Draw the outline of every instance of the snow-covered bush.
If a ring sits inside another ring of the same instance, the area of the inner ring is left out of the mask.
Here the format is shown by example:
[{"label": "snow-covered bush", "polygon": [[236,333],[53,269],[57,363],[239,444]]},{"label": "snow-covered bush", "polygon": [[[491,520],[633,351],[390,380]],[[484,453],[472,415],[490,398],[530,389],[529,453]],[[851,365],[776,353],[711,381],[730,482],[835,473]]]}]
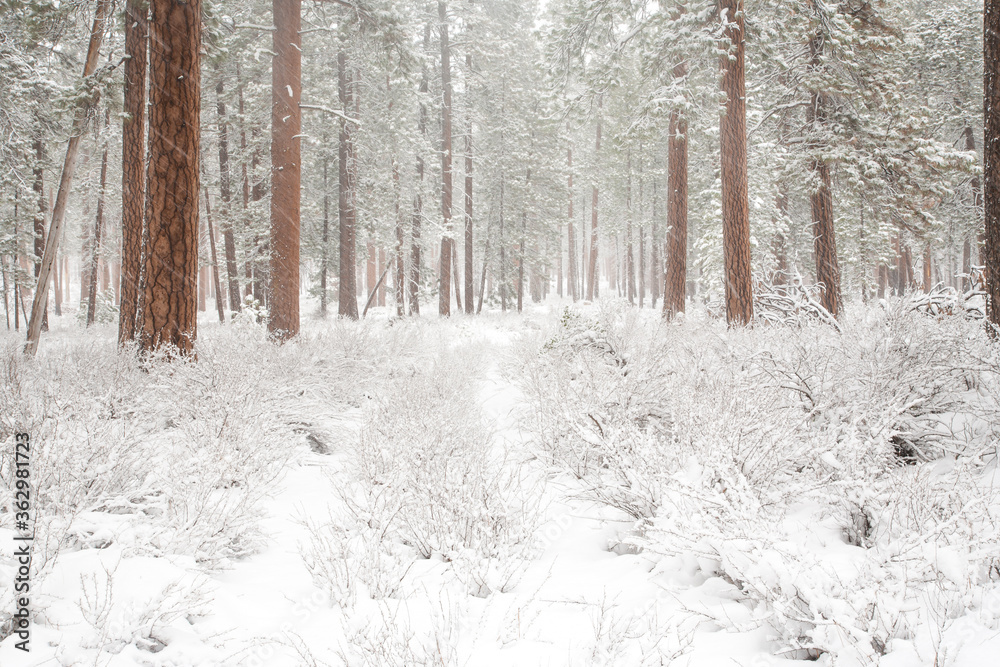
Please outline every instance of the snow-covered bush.
[{"label": "snow-covered bush", "polygon": [[[31,435],[32,504],[36,516],[32,584],[41,588],[71,553],[115,549],[125,558],[187,558],[192,568],[214,570],[252,553],[261,545],[260,521],[264,502],[288,462],[309,446],[330,451],[343,443],[338,440],[338,425],[320,420],[318,404],[333,412],[353,409],[397,361],[408,358],[401,349],[413,342],[405,330],[367,331],[363,325],[327,329],[280,346],[268,340],[264,328],[248,322],[246,326],[219,327],[198,341],[196,360],[160,354],[141,359],[133,349],[119,350],[115,338],[99,330],[49,333],[36,360],[21,354],[22,341],[12,335],[0,339],[0,488],[0,534],[14,529],[10,490],[13,479],[13,432],[25,430]],[[10,602],[12,561],[0,559],[0,629],[15,606]],[[37,606],[42,623],[50,610]]]},{"label": "snow-covered bush", "polygon": [[522,349],[522,387],[534,406],[532,424],[539,453],[557,471],[578,476],[580,493],[630,514],[637,522],[620,541],[657,559],[691,559],[693,572],[704,578],[719,577],[750,610],[746,620],[716,619],[719,624],[769,624],[779,652],[794,658],[831,654],[841,664],[864,664],[902,642],[926,643],[927,637],[943,635],[955,618],[982,605],[982,596],[997,585],[1000,505],[989,490],[996,461],[997,353],[979,326],[962,317],[926,318],[899,301],[847,312],[838,331],[824,325],[732,329],[694,317],[678,327],[607,308],[591,319],[567,311],[554,330]]}]

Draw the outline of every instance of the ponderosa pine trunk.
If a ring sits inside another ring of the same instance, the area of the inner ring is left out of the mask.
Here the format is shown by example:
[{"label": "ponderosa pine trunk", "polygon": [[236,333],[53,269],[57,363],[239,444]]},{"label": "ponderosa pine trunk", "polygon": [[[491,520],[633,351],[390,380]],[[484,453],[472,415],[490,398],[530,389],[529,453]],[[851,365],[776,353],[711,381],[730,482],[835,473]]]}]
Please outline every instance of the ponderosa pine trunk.
[{"label": "ponderosa pine trunk", "polygon": [[452,91],[450,65],[450,50],[448,29],[447,4],[445,0],[438,0],[438,9],[440,28],[441,56],[441,77],[443,93],[442,118],[442,207],[443,231],[440,254],[439,297],[439,315],[449,317],[451,296],[450,292],[452,248],[452,207],[453,193],[452,170]]},{"label": "ponderosa pine trunk", "polygon": [[[829,164],[817,156],[811,162],[811,168],[816,184],[810,198],[813,227],[814,251],[816,266],[816,279],[823,289],[821,300],[823,307],[835,317],[839,317],[841,306],[841,293],[839,264],[837,254],[833,209],[832,184]],[[814,91],[807,112],[807,124],[819,131],[826,123],[826,97],[821,91]],[[818,31],[811,39],[809,45],[811,57],[810,64],[811,69],[820,69],[823,49],[823,33]]]},{"label": "ponderosa pine trunk", "polygon": [[150,57],[149,163],[146,182],[148,190],[146,215],[149,233],[148,253],[145,258],[142,339],[144,349],[153,350],[165,345],[174,346],[183,354],[192,354],[197,332],[197,295],[200,129],[200,60],[202,12],[200,0],[151,0],[152,12],[149,31]]},{"label": "ponderosa pine trunk", "polygon": [[241,303],[234,234],[232,224],[232,183],[229,159],[229,149],[226,105],[224,101],[224,83],[221,76],[216,88],[219,134],[220,192],[223,206],[220,213],[223,238],[230,308],[232,312],[241,312]]},{"label": "ponderosa pine trunk", "polygon": [[[89,284],[88,289],[88,304],[86,322],[86,327],[94,323],[96,314],[97,286],[97,276],[102,244],[106,185],[108,161],[108,151],[106,141],[101,155],[102,156],[95,222],[91,248]],[[106,109],[105,118],[105,127],[109,122],[110,114]]]},{"label": "ponderosa pine trunk", "polygon": [[747,171],[746,111],[744,62],[745,58],[745,27],[743,11],[743,0],[718,0],[724,23],[724,49],[728,52],[721,57],[722,89],[726,97],[724,114],[720,121],[721,170],[725,288],[727,320],[730,325],[743,325],[751,323],[753,318],[753,303]]},{"label": "ponderosa pine trunk", "polygon": [[[356,217],[354,193],[356,176],[355,165],[355,154],[352,124],[342,117],[340,125],[338,165],[339,173],[339,268],[338,315],[356,320],[358,319],[356,260]],[[338,55],[338,86],[341,108],[347,110],[353,106],[353,83],[347,67],[345,51],[341,50]]]},{"label": "ponderosa pine trunk", "polygon": [[[465,139],[465,235],[464,242],[465,246],[464,263],[465,313],[473,314],[474,284],[474,273],[473,200],[473,166],[472,143],[473,124],[471,118],[467,120],[467,131]],[[472,55],[467,53],[466,60],[467,71],[472,72]],[[468,97],[468,89],[465,93]]]},{"label": "ponderosa pine trunk", "polygon": [[[55,205],[52,212],[52,218],[33,300],[24,352],[31,357],[36,353],[47,302],[48,286],[60,241],[65,211],[75,171],[80,139],[85,131],[88,113],[88,108],[78,108],[74,117],[73,131],[69,140]],[[111,5],[110,0],[98,0],[95,11],[83,73],[84,80],[95,71],[105,30],[105,23]],[[97,104],[95,98],[90,104]]]},{"label": "ponderosa pine trunk", "polygon": [[124,65],[124,117],[122,131],[122,214],[120,303],[119,316],[119,344],[123,345],[136,339],[140,294],[140,278],[143,259],[143,237],[146,189],[145,137],[146,133],[146,82],[148,62],[148,42],[147,3],[142,0],[127,0],[125,7],[125,50],[127,58]]},{"label": "ponderosa pine trunk", "polygon": [[[669,320],[685,310],[686,285],[688,218],[688,166],[687,121],[683,109],[676,108],[671,112],[669,124],[668,149],[667,230],[663,303],[663,317]],[[687,64],[683,62],[675,67],[673,74],[675,79],[683,79],[687,74]]]},{"label": "ponderosa pine trunk", "polygon": [[300,276],[299,266],[300,248],[301,126],[301,37],[301,0],[273,0],[274,29],[273,33],[271,142],[270,267],[269,276],[268,331],[283,341],[298,335],[300,327],[299,298]]}]

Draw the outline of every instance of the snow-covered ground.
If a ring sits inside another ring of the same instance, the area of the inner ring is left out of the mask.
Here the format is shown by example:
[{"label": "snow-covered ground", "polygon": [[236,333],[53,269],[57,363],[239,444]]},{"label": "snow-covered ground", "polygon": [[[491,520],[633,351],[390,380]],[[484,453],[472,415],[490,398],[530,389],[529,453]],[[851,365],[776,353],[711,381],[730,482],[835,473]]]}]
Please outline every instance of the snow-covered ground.
[{"label": "snow-covered ground", "polygon": [[[0,665],[692,665],[933,665],[980,666],[1000,663],[1000,500],[997,496],[998,354],[973,322],[926,317],[895,304],[851,311],[839,334],[824,324],[734,331],[700,313],[681,324],[664,325],[656,313],[609,303],[534,307],[528,313],[398,321],[379,311],[362,323],[309,321],[300,340],[275,347],[252,321],[222,327],[203,320],[197,362],[139,364],[116,352],[112,327],[82,331],[56,319],[36,363],[19,357],[17,336],[3,337],[0,433],[5,441],[0,473],[5,489],[0,524]],[[36,513],[31,654],[18,651],[10,631],[14,579],[11,452],[15,425],[32,433]]]}]

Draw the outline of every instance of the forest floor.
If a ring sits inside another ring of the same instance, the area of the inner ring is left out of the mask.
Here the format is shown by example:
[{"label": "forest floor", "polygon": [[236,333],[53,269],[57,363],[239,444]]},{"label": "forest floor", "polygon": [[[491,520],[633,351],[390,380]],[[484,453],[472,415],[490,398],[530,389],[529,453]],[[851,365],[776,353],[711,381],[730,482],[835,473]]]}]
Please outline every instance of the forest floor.
[{"label": "forest floor", "polygon": [[[678,324],[664,325],[656,312],[609,302],[534,306],[526,313],[398,321],[378,310],[362,323],[310,320],[298,341],[275,347],[251,317],[225,327],[202,319],[198,361],[138,363],[116,351],[112,325],[81,331],[69,317],[55,318],[36,362],[19,357],[20,337],[3,336],[0,435],[11,444],[15,424],[31,433],[35,512],[31,654],[16,650],[10,620],[16,563],[5,546],[0,559],[0,665],[471,665],[885,665],[993,665],[1000,650],[1000,504],[997,459],[1000,430],[1000,355],[975,322],[913,313],[903,302],[853,309],[839,332],[822,323],[733,331],[701,312]],[[0,512],[0,544],[13,545],[14,515],[6,494]],[[0,457],[0,482],[13,489],[12,444]]]}]

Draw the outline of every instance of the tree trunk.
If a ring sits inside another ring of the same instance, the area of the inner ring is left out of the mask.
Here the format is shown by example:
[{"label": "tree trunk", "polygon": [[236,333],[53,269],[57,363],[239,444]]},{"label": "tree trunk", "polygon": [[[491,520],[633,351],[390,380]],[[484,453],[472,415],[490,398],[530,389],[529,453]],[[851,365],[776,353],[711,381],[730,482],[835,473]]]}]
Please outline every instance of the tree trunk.
[{"label": "tree trunk", "polygon": [[923,289],[925,293],[930,293],[932,286],[932,255],[930,242],[927,242],[925,246],[922,267]]},{"label": "tree trunk", "polygon": [[[358,320],[356,264],[356,213],[354,205],[354,190],[356,186],[355,155],[352,124],[341,118],[339,142],[339,267],[338,315]],[[346,54],[342,49],[338,55],[338,87],[341,107],[345,110],[351,108],[353,96],[353,83],[346,65]]]},{"label": "tree trunk", "polygon": [[[92,245],[92,254],[90,258],[90,267],[88,305],[86,323],[87,327],[94,323],[96,314],[97,280],[98,265],[101,253],[105,196],[108,159],[108,152],[106,142],[102,153],[102,157],[96,215]],[[110,119],[109,111],[106,110],[105,119],[106,128]]]},{"label": "tree trunk", "polygon": [[[587,300],[592,302],[599,293],[598,258],[598,188],[596,182],[592,187],[592,197],[591,212],[592,216],[591,227],[591,235],[587,290]],[[599,160],[601,142],[602,124],[599,116],[596,127],[595,156]],[[602,101],[599,97],[599,109],[602,108]]]},{"label": "tree trunk", "polygon": [[567,226],[568,240],[568,264],[567,269],[569,294],[575,303],[578,299],[579,295],[578,286],[578,277],[575,233],[574,216],[574,204],[572,158],[572,148],[567,148],[568,180],[568,222]]},{"label": "tree trunk", "polygon": [[271,213],[268,330],[283,341],[296,336],[300,330],[299,292],[301,149],[301,111],[299,106],[301,99],[301,0],[273,0],[273,15],[274,19],[272,72]]},{"label": "tree trunk", "polygon": [[[666,262],[664,285],[663,316],[668,320],[685,310],[687,272],[688,190],[687,119],[682,109],[675,109],[671,112],[668,139],[668,175],[667,214],[668,218]],[[674,68],[674,79],[683,79],[687,74],[687,65],[683,62]]]},{"label": "tree trunk", "polygon": [[[79,108],[75,115],[72,135],[69,140],[57,197],[51,220],[49,232],[43,255],[32,306],[25,349],[25,354],[32,356],[36,353],[47,301],[48,286],[59,245],[66,206],[75,170],[80,138],[85,130],[87,119],[87,109]],[[83,78],[89,77],[95,71],[105,28],[105,22],[110,6],[110,0],[98,0],[84,67]]]},{"label": "tree trunk", "polygon": [[152,0],[152,19],[150,23],[150,63],[149,164],[146,182],[148,189],[146,217],[149,231],[149,251],[146,257],[142,337],[144,350],[152,350],[164,345],[176,346],[182,354],[192,353],[197,333],[196,288],[198,256],[200,101],[201,0]]},{"label": "tree trunk", "polygon": [[[32,187],[37,203],[37,208],[33,223],[34,241],[33,247],[34,261],[34,275],[36,279],[36,290],[37,288],[37,280],[40,274],[42,257],[44,253],[45,241],[45,230],[46,202],[44,194],[44,176],[43,163],[45,155],[43,141],[39,138],[34,141],[35,161],[33,172],[34,179]],[[42,331],[48,331],[47,315],[48,311],[46,302],[42,323]]]},{"label": "tree trunk", "polygon": [[720,119],[721,171],[726,309],[728,322],[732,325],[750,324],[753,318],[753,303],[747,179],[747,153],[744,64],[745,52],[745,35],[743,9],[743,0],[719,0],[720,11],[724,13],[724,48],[728,48],[728,54],[721,57],[722,89],[726,97],[724,116]]},{"label": "tree trunk", "polygon": [[122,345],[135,340],[140,296],[140,276],[143,257],[143,237],[146,189],[145,184],[146,82],[148,61],[147,44],[147,4],[141,0],[127,0],[125,8],[125,50],[127,58],[124,67],[124,117],[122,131],[122,217],[121,272],[118,344]]},{"label": "tree trunk", "polygon": [[220,213],[221,219],[221,229],[223,236],[230,309],[234,312],[241,312],[241,300],[235,249],[235,240],[232,226],[231,189],[231,173],[229,161],[228,129],[226,119],[227,113],[223,96],[224,92],[224,83],[221,76],[216,88],[219,130],[220,191],[223,207]]},{"label": "tree trunk", "polygon": [[442,213],[444,230],[441,242],[439,288],[439,315],[450,316],[450,290],[452,250],[452,206],[453,194],[452,171],[452,90],[450,66],[450,50],[448,30],[447,5],[446,0],[438,0],[438,9],[440,28],[441,54],[441,71],[443,94],[442,119]]},{"label": "tree trunk", "polygon": [[[811,206],[817,282],[822,285],[823,291],[821,301],[823,307],[835,317],[839,317],[841,299],[840,276],[836,245],[833,210],[832,188],[829,164],[819,157],[812,159],[811,168],[818,185],[811,195]],[[818,91],[813,91],[810,105],[807,109],[807,123],[817,131],[825,125],[826,104],[825,95]],[[818,31],[809,42],[811,56],[810,67],[815,70],[821,68],[821,59],[823,48],[823,35]]]},{"label": "tree trunk", "polygon": [[[216,245],[208,187],[206,185],[205,190],[206,216],[209,236],[212,270],[212,277],[215,295],[215,300],[220,323],[225,323],[225,316],[217,258]],[[230,289],[232,289],[232,283],[230,283]],[[230,291],[230,299],[233,295]],[[239,295],[237,291],[237,300]]]},{"label": "tree trunk", "polygon": [[629,149],[627,159],[626,211],[626,246],[624,267],[625,275],[624,286],[630,304],[634,305],[636,294],[634,261],[633,242],[632,177],[632,168],[631,151]]},{"label": "tree trunk", "polygon": [[[473,166],[472,143],[473,124],[470,117],[467,124],[467,133],[465,139],[465,244],[464,271],[465,303],[465,311],[468,315],[473,313],[474,285],[474,273],[473,200]],[[467,54],[466,59],[467,68],[471,74],[472,66],[472,54]]]}]

